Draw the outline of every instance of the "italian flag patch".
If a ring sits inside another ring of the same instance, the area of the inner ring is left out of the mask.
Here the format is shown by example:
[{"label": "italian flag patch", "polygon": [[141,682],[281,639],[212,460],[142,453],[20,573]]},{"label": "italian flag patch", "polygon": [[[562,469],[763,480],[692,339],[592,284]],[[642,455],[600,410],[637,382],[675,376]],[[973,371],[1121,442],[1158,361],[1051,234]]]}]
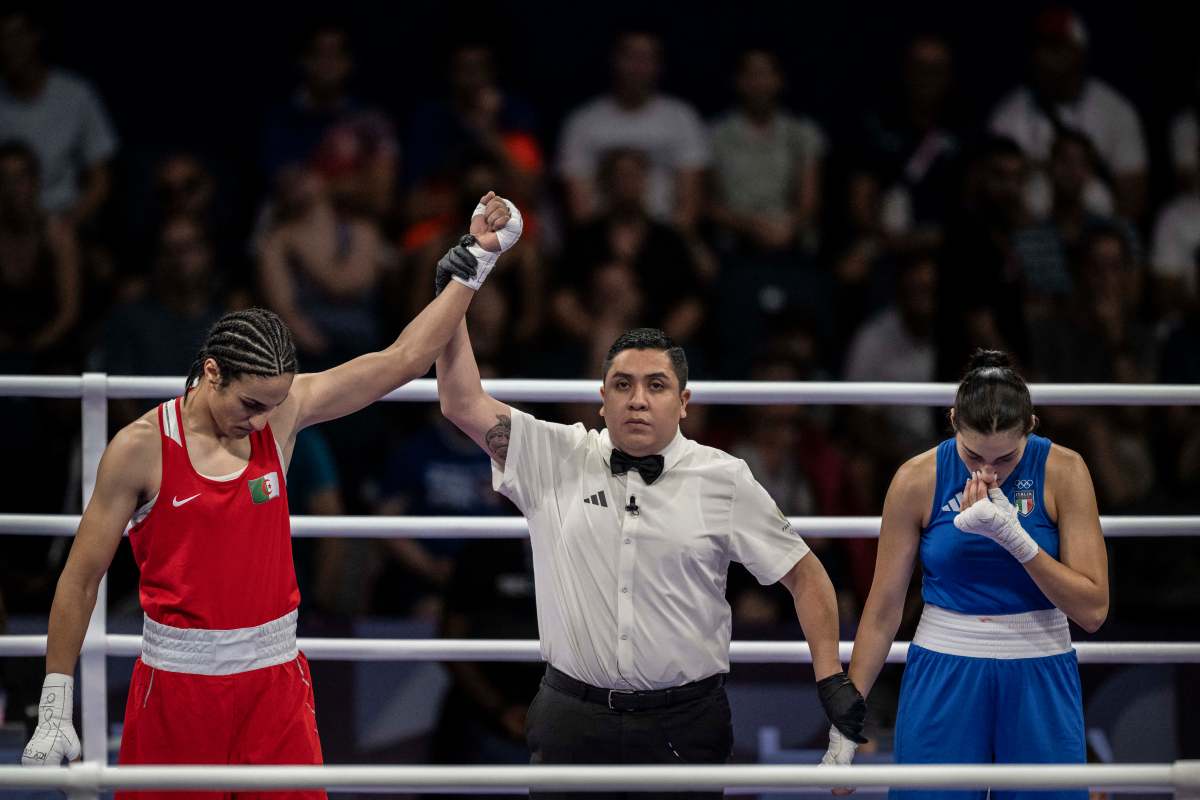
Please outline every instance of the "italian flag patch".
[{"label": "italian flag patch", "polygon": [[265,503],[280,496],[279,481],[277,472],[271,472],[263,476],[248,481],[249,489],[253,503],[258,504]]},{"label": "italian flag patch", "polygon": [[1028,516],[1035,508],[1034,491],[1016,491],[1014,497],[1016,506],[1018,511],[1021,516]]}]

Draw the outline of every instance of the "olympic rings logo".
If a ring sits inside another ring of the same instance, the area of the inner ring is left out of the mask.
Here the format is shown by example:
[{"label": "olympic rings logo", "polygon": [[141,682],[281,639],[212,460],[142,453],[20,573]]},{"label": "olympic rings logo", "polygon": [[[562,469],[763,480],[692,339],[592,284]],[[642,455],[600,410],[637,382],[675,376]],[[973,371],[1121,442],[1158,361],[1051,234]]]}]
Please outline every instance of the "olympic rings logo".
[{"label": "olympic rings logo", "polygon": [[1031,479],[1021,479],[1016,482],[1016,488],[1019,490],[1029,489],[1033,487],[1034,481]]}]

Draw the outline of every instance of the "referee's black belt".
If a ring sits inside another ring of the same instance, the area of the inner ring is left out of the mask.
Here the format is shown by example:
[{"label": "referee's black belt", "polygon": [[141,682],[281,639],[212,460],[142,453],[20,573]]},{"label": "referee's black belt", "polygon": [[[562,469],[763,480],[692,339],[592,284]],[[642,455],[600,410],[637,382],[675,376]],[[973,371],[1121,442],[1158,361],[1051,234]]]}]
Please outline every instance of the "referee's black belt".
[{"label": "referee's black belt", "polygon": [[701,697],[718,689],[724,685],[727,676],[722,672],[701,680],[666,689],[652,690],[621,690],[596,687],[578,680],[547,664],[544,681],[547,685],[565,694],[618,711],[638,711],[665,708]]}]

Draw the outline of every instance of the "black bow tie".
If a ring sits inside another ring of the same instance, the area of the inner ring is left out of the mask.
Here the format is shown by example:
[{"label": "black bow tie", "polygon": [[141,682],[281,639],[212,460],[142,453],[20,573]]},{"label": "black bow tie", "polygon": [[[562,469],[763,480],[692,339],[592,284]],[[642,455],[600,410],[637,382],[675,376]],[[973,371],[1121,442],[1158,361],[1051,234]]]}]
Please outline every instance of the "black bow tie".
[{"label": "black bow tie", "polygon": [[624,475],[632,468],[638,471],[647,485],[652,484],[661,474],[664,468],[664,459],[662,455],[651,455],[640,457],[634,457],[618,449],[613,448],[610,459],[612,475]]}]

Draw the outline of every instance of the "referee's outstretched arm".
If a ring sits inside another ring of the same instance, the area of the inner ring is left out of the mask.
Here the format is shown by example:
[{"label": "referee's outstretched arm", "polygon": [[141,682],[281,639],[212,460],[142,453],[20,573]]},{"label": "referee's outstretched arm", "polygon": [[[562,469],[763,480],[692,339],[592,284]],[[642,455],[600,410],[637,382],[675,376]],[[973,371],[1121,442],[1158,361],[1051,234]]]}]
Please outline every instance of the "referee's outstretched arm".
[{"label": "referee's outstretched arm", "polygon": [[472,349],[465,321],[463,320],[436,362],[436,368],[440,405],[443,415],[479,445],[502,468],[507,456],[511,426],[512,409],[489,395],[483,390],[480,374]]}]

